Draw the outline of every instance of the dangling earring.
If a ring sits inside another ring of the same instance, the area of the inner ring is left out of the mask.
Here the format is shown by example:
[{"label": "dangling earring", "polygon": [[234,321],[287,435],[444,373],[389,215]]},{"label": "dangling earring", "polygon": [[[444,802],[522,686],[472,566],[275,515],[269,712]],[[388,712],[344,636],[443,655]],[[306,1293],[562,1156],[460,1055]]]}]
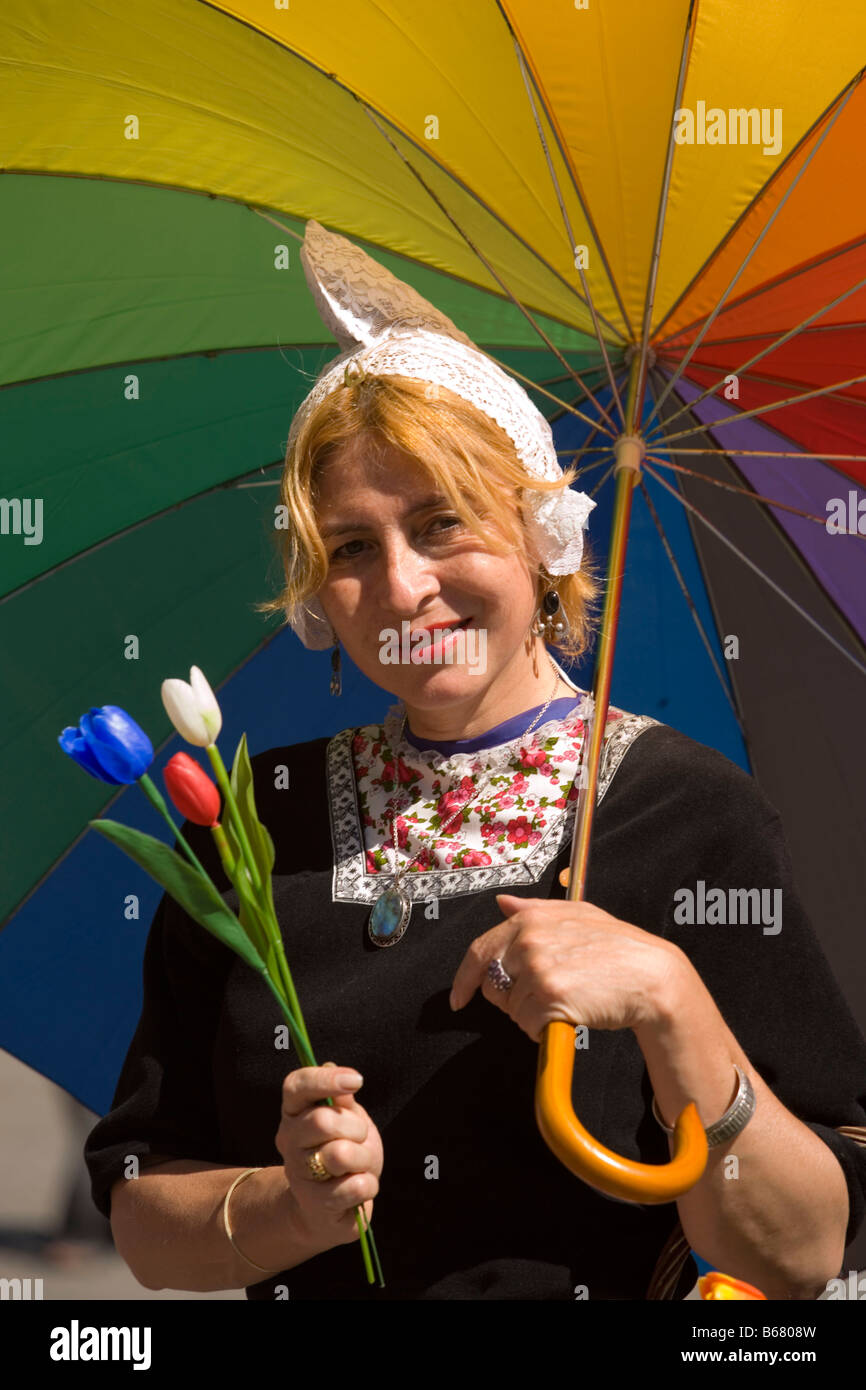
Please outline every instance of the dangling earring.
[{"label": "dangling earring", "polygon": [[570,624],[557,591],[554,587],[546,592],[534,615],[530,630],[535,635],[555,644],[565,639],[570,631]]},{"label": "dangling earring", "polygon": [[334,643],[331,656],[330,694],[333,696],[341,696],[341,651],[338,638],[332,627],[332,632]]}]

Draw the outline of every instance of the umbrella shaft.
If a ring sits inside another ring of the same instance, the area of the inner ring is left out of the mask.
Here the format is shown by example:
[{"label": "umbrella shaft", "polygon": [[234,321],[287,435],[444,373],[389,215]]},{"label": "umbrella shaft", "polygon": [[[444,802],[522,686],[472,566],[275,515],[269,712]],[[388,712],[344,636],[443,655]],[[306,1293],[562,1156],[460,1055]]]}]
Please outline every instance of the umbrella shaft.
[{"label": "umbrella shaft", "polygon": [[607,718],[633,491],[640,478],[640,466],[644,445],[636,436],[624,435],[617,440],[616,492],[609,550],[605,599],[592,691],[594,705],[589,732],[585,737],[571,854],[567,899],[574,902],[583,900],[596,795],[600,758]]}]

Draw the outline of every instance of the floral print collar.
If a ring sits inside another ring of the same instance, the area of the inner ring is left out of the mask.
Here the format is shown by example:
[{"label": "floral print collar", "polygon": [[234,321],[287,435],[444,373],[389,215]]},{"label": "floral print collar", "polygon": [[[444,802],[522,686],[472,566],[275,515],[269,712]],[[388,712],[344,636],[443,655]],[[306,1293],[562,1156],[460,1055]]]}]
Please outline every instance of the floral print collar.
[{"label": "floral print collar", "polygon": [[[393,880],[396,859],[391,817],[396,813],[397,863],[401,868],[414,858],[400,884],[412,899],[448,896],[537,880],[571,837],[585,734],[592,698],[586,695],[565,717],[544,721],[529,735],[469,753],[444,754],[434,749],[417,750],[400,734],[405,710],[402,701],[389,709],[383,724],[341,731],[328,744],[328,784],[334,854],[333,901],[374,902]],[[635,736],[658,721],[609,706],[597,800],[601,799],[623,753]]]}]

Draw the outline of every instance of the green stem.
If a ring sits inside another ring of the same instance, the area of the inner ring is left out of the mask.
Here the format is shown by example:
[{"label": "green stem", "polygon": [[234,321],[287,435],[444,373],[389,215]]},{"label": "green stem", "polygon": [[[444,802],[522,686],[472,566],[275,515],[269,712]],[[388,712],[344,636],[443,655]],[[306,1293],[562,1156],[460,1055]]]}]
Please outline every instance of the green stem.
[{"label": "green stem", "polygon": [[138,780],[138,784],[151,802],[167,822],[177,840],[181,845],[191,863],[196,867],[206,881],[210,882],[209,876],[188,844],[180,829],[176,826],[167,808],[166,802],[150,777],[145,772]]},{"label": "green stem", "polygon": [[284,985],[286,989],[289,1002],[302,1030],[307,1046],[311,1048],[311,1044],[303,1016],[299,999],[293,981],[285,952],[282,934],[275,918],[268,905],[267,919],[271,928],[272,941],[275,947],[277,959]]},{"label": "green stem", "polygon": [[206,751],[212,764],[218,783],[231,817],[232,825],[242,849],[244,859],[256,894],[261,893],[262,884],[256,863],[222,757],[215,743],[207,746]]},{"label": "green stem", "polygon": [[234,883],[235,862],[224,830],[220,822],[216,821],[210,828],[228,878]]},{"label": "green stem", "polygon": [[279,1004],[281,1009],[287,1020],[291,1034],[300,1058],[306,1066],[317,1066],[313,1052],[307,1041],[300,1033],[296,1019],[276,984],[265,969],[262,973],[263,978]]},{"label": "green stem", "polygon": [[[213,743],[207,750],[232,820],[232,824],[244,854],[258,899],[265,898],[257,866],[231,786],[229,777],[217,745]],[[260,917],[276,955],[279,971],[292,1009],[302,1030],[308,1047],[311,1045],[285,953],[281,930],[269,903],[263,901],[260,908]],[[239,870],[235,884],[240,896],[242,875]]]},{"label": "green stem", "polygon": [[[363,1244],[364,1232],[368,1235],[376,1267],[376,1273],[379,1287],[384,1288],[385,1284],[371,1223],[367,1219],[362,1207],[355,1208],[356,1221],[362,1231],[362,1248]],[[368,1260],[364,1260],[368,1275],[368,1282],[373,1282]],[[359,1217],[363,1216],[365,1227],[361,1229]]]},{"label": "green stem", "polygon": [[[360,1244],[368,1283],[378,1282],[379,1287],[385,1287],[383,1276],[373,1233],[372,1224],[367,1221],[362,1204],[353,1209],[360,1236]],[[300,1058],[308,1066],[317,1066],[305,1029],[303,1037],[299,1034],[296,1020],[268,973],[264,970],[263,977],[277,1000],[287,1020]],[[368,1235],[376,1266],[375,1275],[370,1256],[370,1247],[367,1240]],[[324,1098],[325,1103],[333,1107],[334,1103],[333,1098],[329,1096]]]},{"label": "green stem", "polygon": [[[256,916],[274,950],[280,975],[291,1007],[305,1039],[307,1046],[311,1047],[299,1000],[285,954],[284,944],[279,925],[259,881],[256,894],[267,901],[255,905]],[[215,743],[208,750],[236,831],[250,863],[255,867],[255,862],[230,785],[225,767]],[[234,863],[224,830],[218,822],[212,831],[228,875],[252,915],[253,908],[243,879],[242,866]]]}]

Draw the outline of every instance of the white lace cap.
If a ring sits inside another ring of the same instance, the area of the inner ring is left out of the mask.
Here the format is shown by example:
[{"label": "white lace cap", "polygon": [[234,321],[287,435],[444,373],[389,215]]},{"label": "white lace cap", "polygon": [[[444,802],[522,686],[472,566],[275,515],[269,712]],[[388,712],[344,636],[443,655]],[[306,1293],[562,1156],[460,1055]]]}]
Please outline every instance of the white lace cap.
[{"label": "white lace cap", "polygon": [[[528,474],[553,480],[562,476],[550,425],[520,385],[485,354],[443,314],[419,294],[352,243],[309,220],[300,254],[305,275],[322,319],[342,348],[341,354],[328,365],[294,416],[286,448],[290,452],[303,422],[318,403],[355,376],[401,376],[449,388],[496,422],[509,435]],[[558,491],[525,490],[527,538],[549,575],[568,575],[579,570],[583,553],[583,532],[595,501],[568,486]],[[313,596],[290,613],[290,623],[307,648],[324,649],[332,644],[331,628],[317,599]]]}]

